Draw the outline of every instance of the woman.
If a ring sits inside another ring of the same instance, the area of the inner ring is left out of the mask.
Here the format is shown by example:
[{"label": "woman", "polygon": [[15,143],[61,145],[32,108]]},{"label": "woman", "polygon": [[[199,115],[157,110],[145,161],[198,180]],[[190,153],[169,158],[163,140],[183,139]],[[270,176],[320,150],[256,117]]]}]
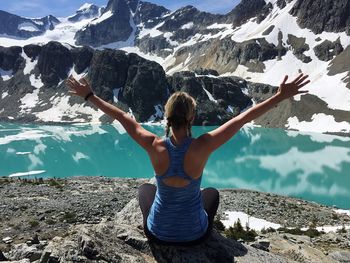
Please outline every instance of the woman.
[{"label": "woman", "polygon": [[304,86],[309,83],[308,76],[300,75],[291,82],[287,84],[288,76],[285,77],[276,94],[270,98],[235,117],[214,130],[204,134],[197,138],[191,138],[191,128],[195,115],[196,102],[191,96],[182,92],[175,93],[169,99],[165,107],[165,116],[167,120],[167,136],[165,140],[146,130],[126,113],[101,99],[95,95],[86,79],[76,80],[70,76],[67,82],[72,94],[80,96],[88,100],[104,112],[121,123],[132,138],[142,147],[146,150],[152,163],[156,175],[157,185],[145,184],[139,188],[139,202],[143,217],[144,230],[149,241],[169,245],[194,245],[202,242],[210,235],[213,225],[214,218],[219,204],[219,195],[217,189],[209,188],[200,191],[200,186],[203,170],[210,155],[239,131],[241,127],[262,115],[282,101],[298,94],[303,94],[309,92],[299,90]]}]

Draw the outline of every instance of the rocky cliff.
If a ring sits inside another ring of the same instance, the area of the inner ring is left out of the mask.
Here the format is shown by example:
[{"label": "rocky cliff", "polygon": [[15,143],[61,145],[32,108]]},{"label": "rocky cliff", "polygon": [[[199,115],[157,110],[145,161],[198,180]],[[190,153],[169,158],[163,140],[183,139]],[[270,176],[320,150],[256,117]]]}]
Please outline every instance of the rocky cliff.
[{"label": "rocky cliff", "polygon": [[[84,120],[89,121],[95,116],[88,116],[89,111],[79,110],[73,114],[70,109],[83,103],[81,99],[68,96],[64,81],[70,73],[78,77],[86,74],[96,94],[105,100],[115,104],[134,115],[137,120],[143,122],[161,120],[163,116],[163,107],[168,97],[175,91],[186,91],[196,98],[199,103],[198,113],[195,123],[199,125],[214,125],[222,123],[251,105],[251,99],[241,90],[247,90],[247,83],[234,78],[224,78],[210,77],[209,72],[197,72],[204,75],[197,75],[191,72],[178,73],[167,77],[162,67],[155,62],[147,60],[135,54],[122,51],[107,49],[102,51],[89,48],[68,48],[57,42],[51,42],[43,46],[30,45],[23,47],[0,48],[0,67],[14,75],[8,80],[0,81],[0,88],[1,94],[9,94],[0,98],[0,117],[4,120],[11,116],[16,120],[31,121],[49,121],[44,113],[49,113],[53,108],[58,116],[50,116],[51,120],[55,120],[63,122]],[[217,99],[215,100],[208,94],[213,94]],[[213,71],[216,76],[219,73]],[[91,106],[85,105],[91,110]],[[22,109],[19,113],[18,108]]]}]

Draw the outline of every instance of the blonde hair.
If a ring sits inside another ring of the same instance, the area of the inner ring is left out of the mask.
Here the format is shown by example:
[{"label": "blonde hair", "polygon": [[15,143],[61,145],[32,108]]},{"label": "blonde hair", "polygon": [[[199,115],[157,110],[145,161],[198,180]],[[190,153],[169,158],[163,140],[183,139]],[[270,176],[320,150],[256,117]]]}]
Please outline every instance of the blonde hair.
[{"label": "blonde hair", "polygon": [[173,129],[178,129],[182,127],[187,127],[188,133],[191,138],[192,134],[191,129],[193,119],[195,115],[196,102],[194,98],[185,92],[175,92],[168,100],[165,106],[165,117],[167,121],[166,132],[166,136],[169,137],[170,131],[170,126]]}]

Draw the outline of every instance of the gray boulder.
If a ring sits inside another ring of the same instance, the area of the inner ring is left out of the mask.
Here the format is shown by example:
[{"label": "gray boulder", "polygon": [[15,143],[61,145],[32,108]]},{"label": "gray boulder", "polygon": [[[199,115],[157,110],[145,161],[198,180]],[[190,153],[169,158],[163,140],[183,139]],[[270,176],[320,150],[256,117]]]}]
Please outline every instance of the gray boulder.
[{"label": "gray boulder", "polygon": [[337,252],[333,252],[328,255],[330,257],[334,260],[341,263],[346,263],[350,262],[350,252],[348,251],[335,251]]},{"label": "gray boulder", "polygon": [[314,48],[315,55],[321,60],[324,61],[328,61],[333,59],[335,55],[336,56],[339,55],[344,50],[343,47],[340,42],[340,41],[339,37],[335,42],[332,42],[328,40],[326,40],[321,43]]},{"label": "gray boulder", "polygon": [[307,63],[311,62],[312,59],[308,56],[305,55],[304,52],[309,50],[310,48],[308,44],[306,43],[306,39],[301,37],[297,37],[291,34],[288,34],[288,37],[287,44],[291,45],[293,49],[293,54],[300,60],[305,63]]}]

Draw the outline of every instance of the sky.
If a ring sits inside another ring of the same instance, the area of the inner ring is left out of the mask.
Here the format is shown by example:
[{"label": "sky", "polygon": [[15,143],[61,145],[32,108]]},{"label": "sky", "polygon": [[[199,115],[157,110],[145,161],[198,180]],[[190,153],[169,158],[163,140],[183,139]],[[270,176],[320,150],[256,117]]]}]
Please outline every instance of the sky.
[{"label": "sky", "polygon": [[[45,16],[49,14],[59,17],[66,17],[75,13],[76,10],[83,4],[87,2],[89,3],[93,3],[99,6],[103,6],[107,5],[108,0],[50,0],[52,1],[44,0],[15,0],[11,1],[5,0],[0,0],[0,9],[11,13],[26,17],[36,18]],[[152,2],[164,6],[170,10],[174,10],[187,5],[192,5],[203,11],[207,11],[213,13],[217,13],[224,14],[232,10],[234,6],[238,4],[241,0],[143,0],[145,1]]]}]

